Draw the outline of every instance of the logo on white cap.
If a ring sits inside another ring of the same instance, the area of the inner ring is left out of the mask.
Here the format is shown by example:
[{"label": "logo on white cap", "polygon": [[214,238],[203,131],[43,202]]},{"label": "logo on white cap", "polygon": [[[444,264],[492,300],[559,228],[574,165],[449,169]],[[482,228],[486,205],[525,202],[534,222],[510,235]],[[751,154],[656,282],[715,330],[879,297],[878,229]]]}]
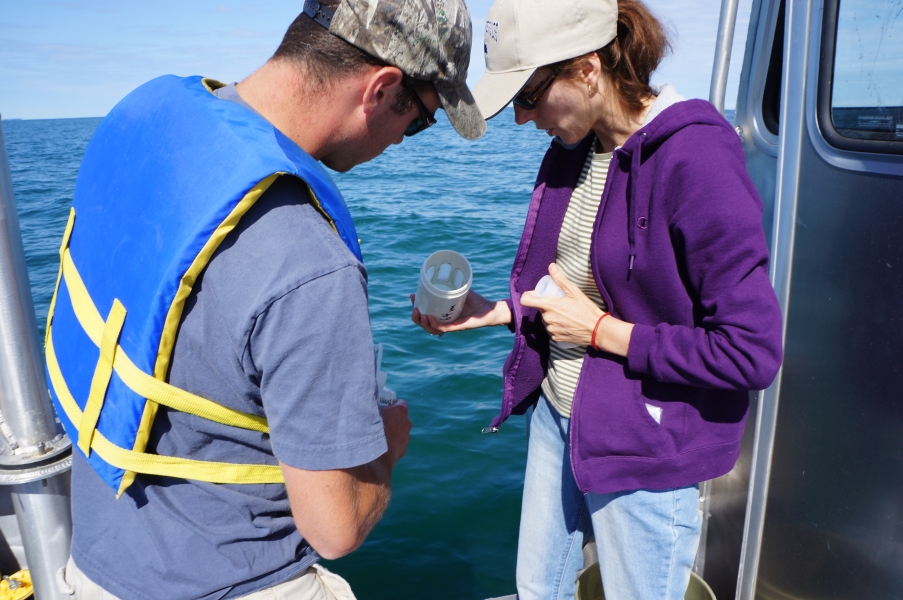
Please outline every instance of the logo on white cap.
[{"label": "logo on white cap", "polygon": [[484,55],[488,57],[488,40],[491,39],[497,43],[498,41],[498,31],[499,23],[495,21],[487,20],[485,28]]},{"label": "logo on white cap", "polygon": [[498,31],[499,23],[494,21],[486,20],[486,27],[485,31],[486,35],[494,41],[498,43]]}]

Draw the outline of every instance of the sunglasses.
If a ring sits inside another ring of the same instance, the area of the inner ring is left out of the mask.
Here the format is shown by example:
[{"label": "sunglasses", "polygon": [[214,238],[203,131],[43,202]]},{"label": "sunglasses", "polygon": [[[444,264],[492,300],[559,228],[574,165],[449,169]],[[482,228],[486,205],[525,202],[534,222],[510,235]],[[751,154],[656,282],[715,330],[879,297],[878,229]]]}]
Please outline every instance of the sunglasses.
[{"label": "sunglasses", "polygon": [[527,110],[535,110],[539,102],[559,74],[554,72],[529,91],[521,91],[513,100],[513,104]]},{"label": "sunglasses", "polygon": [[420,116],[412,121],[404,132],[405,136],[410,137],[428,128],[437,122],[434,115],[430,114],[412,85],[406,79],[402,79],[402,84],[412,95],[419,109]]}]

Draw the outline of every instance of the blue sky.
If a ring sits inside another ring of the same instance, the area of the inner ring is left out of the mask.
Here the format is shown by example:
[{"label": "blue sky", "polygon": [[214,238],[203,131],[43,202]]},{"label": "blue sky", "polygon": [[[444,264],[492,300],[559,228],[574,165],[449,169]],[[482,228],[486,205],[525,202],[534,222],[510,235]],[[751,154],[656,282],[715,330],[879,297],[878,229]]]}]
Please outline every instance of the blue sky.
[{"label": "blue sky", "polygon": [[833,96],[834,106],[903,106],[903,18],[903,0],[864,0],[850,3],[841,2],[839,10]]},{"label": "blue sky", "polygon": [[[203,75],[226,81],[240,80],[266,61],[280,41],[282,34],[303,6],[303,0],[224,1],[220,0],[92,1],[0,0],[0,113],[5,118],[55,118],[105,115],[120,98],[142,83],[161,74]],[[674,56],[668,57],[653,80],[673,83],[684,96],[707,98],[721,0],[646,0],[648,4],[676,34]],[[741,0],[726,106],[731,109],[735,105],[737,84],[752,0]],[[473,84],[483,70],[481,49],[483,25],[491,0],[469,0],[477,40],[469,80]]]}]

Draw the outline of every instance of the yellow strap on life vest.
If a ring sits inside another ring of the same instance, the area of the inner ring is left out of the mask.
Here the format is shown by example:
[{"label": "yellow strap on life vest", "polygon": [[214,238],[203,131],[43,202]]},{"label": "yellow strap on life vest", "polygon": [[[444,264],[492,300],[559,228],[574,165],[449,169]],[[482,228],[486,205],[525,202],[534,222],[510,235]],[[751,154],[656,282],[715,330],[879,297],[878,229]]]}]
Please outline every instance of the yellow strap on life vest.
[{"label": "yellow strap on life vest", "polygon": [[85,455],[89,457],[93,437],[112,375],[114,359],[118,346],[118,341],[126,316],[126,310],[117,298],[113,304],[105,325],[100,346],[100,355],[91,384],[88,398],[82,418],[78,428],[79,434],[78,445]]},{"label": "yellow strap on life vest", "polygon": [[[166,315],[160,336],[156,360],[152,371],[147,371],[155,380],[164,381],[168,372],[185,303],[193,290],[196,281],[213,256],[217,249],[246,213],[278,178],[287,173],[277,172],[267,177],[251,188],[213,233],[182,276],[178,288]],[[160,404],[148,398],[142,412],[141,419],[132,450],[141,451],[146,447],[157,411]],[[121,480],[119,495],[134,482],[136,473],[127,470]]]},{"label": "yellow strap on life vest", "polygon": [[[50,307],[45,342],[47,367],[52,386],[67,416],[79,433],[79,446],[87,456],[93,451],[109,464],[127,472],[172,477],[224,484],[247,484],[284,483],[284,478],[280,466],[212,462],[157,455],[120,447],[106,438],[96,427],[113,371],[134,392],[152,402],[226,425],[267,433],[269,429],[265,418],[240,412],[175,387],[144,372],[132,362],[118,343],[126,312],[125,307],[116,299],[106,322],[101,316],[75,266],[68,248],[75,220],[75,212],[72,208],[60,249],[61,264],[54,294]],[[90,339],[100,350],[100,357],[92,381],[88,400],[83,413],[69,390],[61,371],[53,346],[52,324],[60,283],[65,281],[76,318]]]},{"label": "yellow strap on life vest", "polygon": [[70,207],[70,212],[59,252],[60,258],[60,265],[57,279],[52,298],[49,307],[47,329],[45,333],[45,348],[49,340],[50,330],[50,322],[54,313],[57,296],[60,284],[63,274],[63,263],[62,258],[64,253],[68,248],[75,220],[75,209]]},{"label": "yellow strap on life vest", "polygon": [[[117,347],[113,363],[113,369],[129,389],[150,401],[222,424],[265,433],[270,432],[265,418],[234,410],[188,392],[157,379],[144,372],[131,361],[121,347]],[[93,343],[100,348],[104,330],[106,326],[91,298],[72,260],[70,252],[67,248],[63,253],[62,261],[63,277],[66,283],[77,320]]]},{"label": "yellow strap on life vest", "polygon": [[[284,483],[284,480],[280,466],[209,462],[142,453],[122,448],[110,441],[99,431],[95,430],[91,447],[104,461],[118,468],[143,474],[173,477],[224,484]],[[59,367],[52,340],[52,336],[48,336],[48,343],[46,348],[47,366],[51,384],[67,416],[76,428],[81,430],[82,412],[67,386]]]}]

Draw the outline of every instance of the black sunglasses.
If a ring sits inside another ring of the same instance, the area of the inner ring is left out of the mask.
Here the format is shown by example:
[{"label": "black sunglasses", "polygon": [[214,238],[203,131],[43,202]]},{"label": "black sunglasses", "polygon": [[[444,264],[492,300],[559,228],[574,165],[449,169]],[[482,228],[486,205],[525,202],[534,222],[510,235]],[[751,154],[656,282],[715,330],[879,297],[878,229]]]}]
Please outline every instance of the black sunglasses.
[{"label": "black sunglasses", "polygon": [[414,89],[412,84],[403,78],[402,84],[412,95],[419,109],[420,116],[412,121],[404,132],[404,135],[410,137],[428,128],[437,122],[433,115],[429,113],[416,91]]},{"label": "black sunglasses", "polygon": [[513,100],[513,104],[527,110],[535,110],[539,102],[559,74],[553,73],[542,81],[531,91],[521,91]]}]

